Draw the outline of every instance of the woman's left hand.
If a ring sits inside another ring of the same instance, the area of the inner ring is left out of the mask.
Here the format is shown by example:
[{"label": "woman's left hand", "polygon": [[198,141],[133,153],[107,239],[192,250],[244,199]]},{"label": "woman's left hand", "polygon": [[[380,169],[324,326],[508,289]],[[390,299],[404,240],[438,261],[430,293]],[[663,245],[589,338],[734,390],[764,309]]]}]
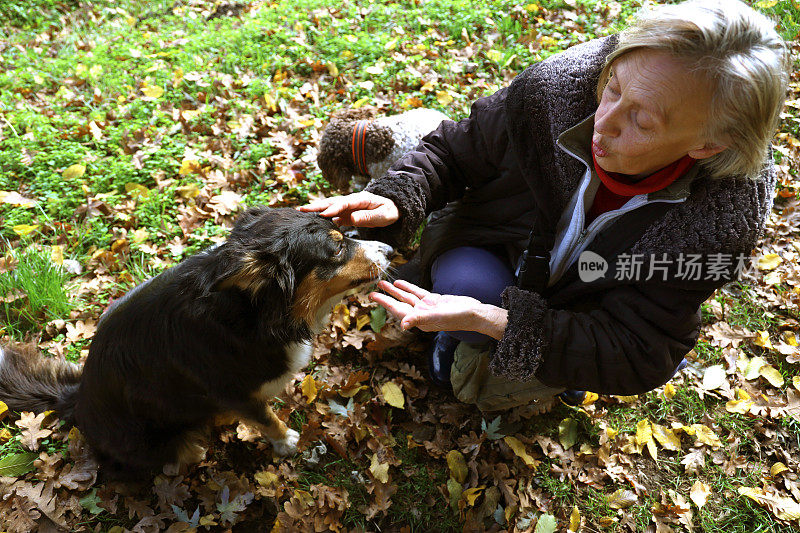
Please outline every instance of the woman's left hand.
[{"label": "woman's left hand", "polygon": [[503,309],[483,303],[476,299],[466,296],[435,294],[403,280],[398,280],[391,284],[382,280],[377,286],[388,294],[374,292],[369,294],[370,298],[384,307],[393,315],[401,320],[401,327],[405,330],[416,327],[424,331],[474,331],[486,334],[497,339],[501,339],[507,320],[507,311]]}]

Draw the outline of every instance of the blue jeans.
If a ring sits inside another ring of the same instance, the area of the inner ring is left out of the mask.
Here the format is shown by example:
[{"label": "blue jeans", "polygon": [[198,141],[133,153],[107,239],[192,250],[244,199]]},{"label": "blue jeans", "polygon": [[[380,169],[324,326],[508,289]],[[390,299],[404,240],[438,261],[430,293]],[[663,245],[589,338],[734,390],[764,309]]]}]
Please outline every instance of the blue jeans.
[{"label": "blue jeans", "polygon": [[[482,302],[500,307],[502,303],[501,294],[506,287],[515,284],[513,272],[507,259],[485,248],[466,246],[450,250],[440,255],[433,263],[431,269],[432,289],[434,293],[469,296]],[[491,340],[488,336],[476,332],[464,331],[446,332],[459,340],[471,343],[482,343]]]}]

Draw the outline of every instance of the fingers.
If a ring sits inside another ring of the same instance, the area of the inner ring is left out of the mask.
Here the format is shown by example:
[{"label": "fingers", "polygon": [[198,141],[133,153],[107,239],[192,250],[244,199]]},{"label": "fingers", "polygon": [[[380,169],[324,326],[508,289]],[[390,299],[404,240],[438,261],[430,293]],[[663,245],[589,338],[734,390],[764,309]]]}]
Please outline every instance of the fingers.
[{"label": "fingers", "polygon": [[413,312],[413,306],[395,299],[390,296],[376,292],[369,293],[370,300],[371,299],[387,309],[391,314],[402,321],[405,317]]},{"label": "fingers", "polygon": [[431,295],[430,292],[422,288],[407,281],[403,280],[395,280],[394,285],[398,288],[412,294],[418,298],[423,299]]},{"label": "fingers", "polygon": [[420,299],[412,293],[403,290],[385,281],[381,280],[378,284],[379,288],[398,300],[409,304],[413,306],[419,303]]}]

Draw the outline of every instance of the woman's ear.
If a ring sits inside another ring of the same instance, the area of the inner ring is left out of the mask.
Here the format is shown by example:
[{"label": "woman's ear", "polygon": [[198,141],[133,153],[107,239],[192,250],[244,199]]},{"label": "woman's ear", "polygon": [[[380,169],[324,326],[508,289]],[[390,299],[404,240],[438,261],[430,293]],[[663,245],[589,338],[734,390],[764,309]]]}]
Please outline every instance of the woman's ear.
[{"label": "woman's ear", "polygon": [[709,142],[701,148],[694,150],[689,151],[688,155],[694,159],[698,160],[708,158],[713,156],[727,149],[727,146],[725,145]]}]

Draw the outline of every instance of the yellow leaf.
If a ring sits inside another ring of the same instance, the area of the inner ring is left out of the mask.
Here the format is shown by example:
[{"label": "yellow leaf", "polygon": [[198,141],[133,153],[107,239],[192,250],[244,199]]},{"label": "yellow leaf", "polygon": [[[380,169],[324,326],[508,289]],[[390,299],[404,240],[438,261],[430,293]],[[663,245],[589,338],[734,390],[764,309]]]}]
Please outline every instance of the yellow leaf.
[{"label": "yellow leaf", "polygon": [[16,225],[11,228],[17,235],[24,236],[28,235],[39,228],[39,225],[35,225],[19,224],[21,225]]},{"label": "yellow leaf", "polygon": [[746,380],[752,380],[757,379],[760,374],[760,369],[766,365],[766,361],[761,357],[754,357],[748,361],[744,370],[743,373]]},{"label": "yellow leaf", "polygon": [[386,43],[385,48],[385,49],[390,51],[395,49],[397,45],[398,41],[398,39],[396,38]]},{"label": "yellow leaf", "polygon": [[711,429],[704,425],[700,424],[692,424],[692,428],[695,432],[695,436],[698,441],[704,444],[709,445],[715,448],[723,446],[718,436]]},{"label": "yellow leaf", "polygon": [[180,197],[187,200],[195,198],[200,194],[200,190],[196,184],[188,184],[190,185],[180,186],[175,189]]},{"label": "yellow leaf", "polygon": [[371,318],[369,314],[365,314],[359,316],[356,321],[356,325],[358,330],[360,330],[371,322]]},{"label": "yellow leaf", "polygon": [[667,383],[664,387],[663,392],[663,396],[667,399],[671,399],[675,396],[676,392],[674,387],[671,383]]},{"label": "yellow leaf", "polygon": [[450,104],[453,100],[453,97],[446,91],[437,91],[436,96],[437,96],[437,100],[441,105],[446,106]]},{"label": "yellow leaf", "polygon": [[523,443],[515,437],[511,436],[505,436],[504,440],[514,452],[517,456],[521,458],[528,466],[536,467],[540,462],[538,461],[528,454]]},{"label": "yellow leaf", "polygon": [[130,182],[132,183],[126,183],[125,188],[126,192],[134,199],[139,198],[143,198],[148,196],[150,191],[144,186],[140,184]]},{"label": "yellow leaf", "polygon": [[146,97],[155,99],[161,97],[164,93],[164,89],[159,86],[148,86],[143,88],[142,87],[142,92]]},{"label": "yellow leaf", "polygon": [[738,399],[736,400],[731,400],[726,403],[725,407],[728,412],[741,414],[745,414],[749,412],[754,403],[754,401],[747,399]]},{"label": "yellow leaf", "polygon": [[141,228],[134,231],[133,234],[132,242],[136,244],[141,244],[149,239],[149,233],[146,228]]},{"label": "yellow leaf", "polygon": [[451,450],[446,457],[447,463],[450,470],[451,477],[461,485],[465,481],[468,473],[468,469],[463,454],[457,450]]},{"label": "yellow leaf", "polygon": [[338,77],[339,73],[339,72],[338,68],[336,64],[332,62],[328,62],[326,66],[328,71],[329,75],[333,77]]},{"label": "yellow leaf", "polygon": [[304,378],[301,384],[301,390],[303,394],[306,398],[308,405],[316,398],[318,391],[315,379],[313,377],[311,374],[307,374]]},{"label": "yellow leaf", "polygon": [[1,401],[0,402],[0,419],[4,417],[7,414],[8,410],[7,404]]},{"label": "yellow leaf", "polygon": [[181,111],[181,116],[185,121],[190,121],[202,115],[204,111],[198,110],[185,109]]},{"label": "yellow leaf", "polygon": [[637,429],[635,437],[636,444],[641,446],[647,442],[652,439],[652,428],[649,420],[645,419],[637,422]]},{"label": "yellow leaf", "polygon": [[51,261],[55,264],[62,265],[64,260],[64,251],[63,253],[64,245],[55,245],[51,247]]},{"label": "yellow leaf", "polygon": [[420,91],[423,92],[432,92],[434,89],[434,83],[430,81],[427,81],[426,83],[421,86]]},{"label": "yellow leaf", "polygon": [[32,208],[36,205],[36,201],[21,196],[18,192],[14,191],[9,192],[7,191],[0,191],[0,203],[5,203],[10,204],[16,207]]},{"label": "yellow leaf", "polygon": [[783,472],[788,471],[789,469],[784,463],[780,462],[776,462],[771,468],[770,470],[770,474],[773,478]]},{"label": "yellow leaf", "polygon": [[786,331],[782,333],[785,340],[785,342],[791,346],[798,346],[798,342],[797,337],[795,333],[790,331]]},{"label": "yellow leaf", "polygon": [[778,2],[778,0],[759,0],[759,1],[755,3],[755,6],[760,9],[766,9],[774,7]]},{"label": "yellow leaf", "polygon": [[638,499],[637,495],[632,491],[624,489],[619,489],[608,497],[608,505],[614,509],[625,509],[636,503]]},{"label": "yellow leaf", "polygon": [[793,376],[792,381],[794,387],[799,391],[800,391],[800,376]]},{"label": "yellow leaf", "polygon": [[781,373],[776,369],[770,365],[763,365],[759,370],[759,374],[765,378],[772,386],[777,388],[782,387],[784,383],[784,379]]},{"label": "yellow leaf", "polygon": [[579,510],[577,506],[574,506],[570,515],[568,531],[572,533],[577,532],[580,526],[581,518]]},{"label": "yellow leaf", "polygon": [[278,480],[278,476],[274,473],[266,471],[259,471],[254,476],[255,481],[260,485],[267,488],[277,486]]},{"label": "yellow leaf", "polygon": [[492,61],[498,64],[503,57],[503,55],[500,51],[496,50],[489,50],[486,54],[488,58]]},{"label": "yellow leaf", "polygon": [[13,435],[7,428],[4,428],[0,429],[0,443],[4,443],[10,440],[13,436]]},{"label": "yellow leaf", "polygon": [[653,436],[659,443],[664,448],[671,451],[681,451],[681,440],[672,430],[658,424],[653,423],[652,428]]},{"label": "yellow leaf", "polygon": [[369,97],[363,97],[353,103],[352,107],[353,109],[357,109],[369,103],[370,99]]},{"label": "yellow leaf", "polygon": [[62,176],[66,179],[72,179],[81,177],[85,174],[86,166],[79,164],[74,164],[69,167],[63,171]]},{"label": "yellow leaf", "polygon": [[383,384],[381,388],[382,393],[385,400],[391,406],[399,408],[404,408],[404,396],[400,386],[395,383],[390,381]]},{"label": "yellow leaf", "polygon": [[610,427],[606,427],[605,430],[607,436],[608,436],[609,440],[613,439],[618,435],[619,431],[615,429]]},{"label": "yellow leaf", "polygon": [[702,508],[705,504],[709,495],[710,495],[711,491],[708,485],[705,484],[698,479],[693,485],[690,491],[690,499],[696,504],[698,508]]},{"label": "yellow leaf", "polygon": [[388,473],[389,467],[389,463],[380,463],[377,453],[372,455],[371,464],[369,469],[375,479],[382,483],[387,483],[389,478]]},{"label": "yellow leaf", "polygon": [[783,259],[778,254],[772,253],[770,254],[766,254],[760,257],[758,261],[758,269],[765,271],[769,271],[774,269],[782,263]]},{"label": "yellow leaf", "polygon": [[184,159],[181,164],[179,171],[179,175],[184,175],[199,171],[201,169],[201,165],[199,161],[194,159]]},{"label": "yellow leaf", "polygon": [[638,400],[638,395],[633,395],[631,396],[614,396],[615,398],[624,403],[632,403]]},{"label": "yellow leaf", "polygon": [[767,331],[758,331],[756,336],[753,342],[757,345],[769,349],[774,349],[770,341],[769,334]]},{"label": "yellow leaf", "polygon": [[483,486],[467,489],[462,493],[462,497],[466,500],[469,506],[473,506],[478,498],[485,487]]},{"label": "yellow leaf", "polygon": [[599,399],[599,395],[598,394],[593,392],[587,391],[581,404],[581,405],[585,406],[590,405],[595,402]]},{"label": "yellow leaf", "polygon": [[536,4],[526,4],[525,9],[529,12],[534,14],[539,12],[540,8],[541,7]]}]

